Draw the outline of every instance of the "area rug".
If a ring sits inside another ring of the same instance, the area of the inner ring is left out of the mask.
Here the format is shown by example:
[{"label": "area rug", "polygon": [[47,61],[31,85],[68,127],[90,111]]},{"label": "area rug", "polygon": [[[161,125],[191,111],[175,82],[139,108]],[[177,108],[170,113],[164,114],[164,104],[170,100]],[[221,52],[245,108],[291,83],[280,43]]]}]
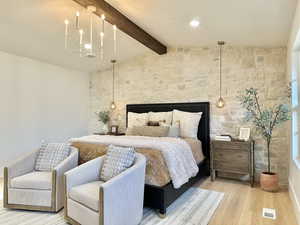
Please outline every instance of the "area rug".
[{"label": "area rug", "polygon": [[[140,225],[207,225],[221,201],[224,195],[223,193],[197,188],[191,188],[172,204],[167,210],[167,217],[161,220],[154,211],[150,209],[144,209],[144,214],[143,219]],[[63,210],[56,214],[54,213],[47,213],[4,209],[1,201],[0,216],[0,224],[11,225],[67,225],[63,217]]]}]

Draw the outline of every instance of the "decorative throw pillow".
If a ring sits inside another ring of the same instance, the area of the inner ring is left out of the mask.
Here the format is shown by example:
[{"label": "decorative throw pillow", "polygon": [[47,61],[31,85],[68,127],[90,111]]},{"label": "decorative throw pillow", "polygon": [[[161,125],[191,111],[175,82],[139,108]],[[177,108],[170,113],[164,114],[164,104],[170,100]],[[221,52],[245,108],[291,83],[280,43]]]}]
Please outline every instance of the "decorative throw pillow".
[{"label": "decorative throw pillow", "polygon": [[35,165],[35,170],[38,171],[50,171],[55,168],[58,164],[68,157],[70,152],[70,148],[69,144],[63,143],[44,143],[39,150],[36,160]]},{"label": "decorative throw pillow", "polygon": [[147,126],[160,126],[160,122],[158,121],[148,121]]},{"label": "decorative throw pillow", "polygon": [[170,126],[172,122],[173,112],[171,111],[167,111],[169,112],[149,112],[149,121],[157,121],[161,122],[163,121],[169,126]]},{"label": "decorative throw pillow", "polygon": [[149,119],[149,117],[148,113],[137,113],[129,112],[128,115],[128,127],[139,126],[146,126]]},{"label": "decorative throw pillow", "polygon": [[135,126],[129,129],[128,128],[126,135],[133,136],[141,136],[158,137],[166,137],[168,136],[169,128],[168,126]]},{"label": "decorative throw pillow", "polygon": [[104,159],[103,165],[100,172],[100,180],[105,181],[107,181],[116,176],[128,168],[131,167],[134,162],[135,158],[135,151],[133,147],[125,147],[110,145]]},{"label": "decorative throw pillow", "polygon": [[174,110],[173,113],[173,121],[180,121],[180,136],[186,138],[197,138],[198,128],[199,124],[202,114],[202,112],[193,113],[184,111]]}]

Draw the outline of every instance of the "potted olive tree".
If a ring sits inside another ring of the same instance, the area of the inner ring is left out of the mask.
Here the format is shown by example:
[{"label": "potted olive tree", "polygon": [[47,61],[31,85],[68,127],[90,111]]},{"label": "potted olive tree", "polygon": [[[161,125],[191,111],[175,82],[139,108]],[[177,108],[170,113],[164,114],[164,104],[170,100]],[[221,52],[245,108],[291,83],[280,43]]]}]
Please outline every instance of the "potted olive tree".
[{"label": "potted olive tree", "polygon": [[99,123],[100,122],[102,122],[103,125],[102,130],[106,135],[108,132],[108,123],[110,119],[109,111],[101,111],[99,112],[94,113],[97,115]]},{"label": "potted olive tree", "polygon": [[290,119],[290,111],[288,105],[284,104],[276,104],[271,107],[267,108],[263,108],[259,101],[259,97],[258,90],[254,88],[245,89],[245,93],[238,97],[240,101],[242,106],[246,109],[246,115],[245,117],[246,121],[251,121],[254,125],[257,131],[259,132],[266,142],[267,152],[267,170],[261,173],[260,178],[260,182],[262,190],[270,191],[274,191],[278,190],[278,175],[271,170],[270,151],[270,147],[272,139],[273,132],[275,128],[284,122]]}]

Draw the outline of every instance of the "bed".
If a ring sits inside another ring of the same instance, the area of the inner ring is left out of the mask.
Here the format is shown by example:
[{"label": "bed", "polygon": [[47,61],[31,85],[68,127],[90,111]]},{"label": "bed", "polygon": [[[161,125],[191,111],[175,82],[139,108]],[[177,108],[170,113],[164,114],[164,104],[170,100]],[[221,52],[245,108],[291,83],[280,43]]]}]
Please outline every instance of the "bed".
[{"label": "bed", "polygon": [[192,112],[203,112],[202,117],[199,124],[197,137],[201,141],[203,154],[206,158],[198,164],[199,170],[198,174],[178,189],[173,188],[172,181],[161,187],[156,186],[147,184],[145,185],[144,204],[146,206],[158,210],[162,217],[166,215],[167,207],[171,205],[175,200],[198,181],[202,178],[206,177],[210,175],[210,165],[209,167],[210,159],[210,109],[209,102],[195,102],[191,103],[171,103],[149,104],[133,104],[127,105],[126,110],[126,121],[128,121],[128,112],[142,113],[153,112],[164,112],[171,111],[175,109],[183,111]]},{"label": "bed", "polygon": [[[196,162],[195,167],[198,165],[199,171],[195,177],[191,178],[188,182],[183,184],[180,188],[174,188],[176,185],[176,179],[172,181],[165,162],[162,152],[154,147],[154,143],[148,145],[148,148],[142,147],[136,148],[136,151],[142,153],[147,159],[146,180],[144,202],[145,206],[158,210],[161,216],[165,216],[167,207],[191,186],[201,178],[209,175],[209,103],[205,102],[199,103],[182,103],[160,104],[149,104],[127,105],[126,114],[126,124],[128,124],[128,113],[135,113],[162,112],[172,111],[174,109],[190,112],[202,112],[202,116],[199,123],[197,137],[199,138],[189,139],[183,139],[190,147],[194,158]],[[72,144],[73,146],[78,148],[80,152],[80,162],[81,164],[94,158],[104,155],[107,149],[108,143],[112,143],[117,139],[121,139],[118,141],[124,141],[124,137],[116,137],[108,136],[102,137],[98,136],[89,136],[77,139],[73,139]],[[146,137],[136,137],[137,141],[144,143],[148,141]],[[195,131],[197,130],[197,126],[196,124]],[[103,143],[104,140],[107,144]]]}]

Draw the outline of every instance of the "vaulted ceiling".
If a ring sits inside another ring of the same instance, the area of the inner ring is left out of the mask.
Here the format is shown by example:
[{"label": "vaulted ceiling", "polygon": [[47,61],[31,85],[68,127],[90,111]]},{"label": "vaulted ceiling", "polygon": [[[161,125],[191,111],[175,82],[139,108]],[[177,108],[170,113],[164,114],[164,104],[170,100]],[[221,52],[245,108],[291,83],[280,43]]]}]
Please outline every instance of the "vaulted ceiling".
[{"label": "vaulted ceiling", "polygon": [[[213,46],[217,40],[224,40],[232,45],[259,46],[267,47],[278,46],[286,46],[297,0],[274,0],[270,1],[260,0],[228,0],[224,1],[216,0],[171,0],[167,1],[157,0],[108,0],[109,3],[154,37],[169,47]],[[112,57],[112,36],[110,32],[106,37],[105,59],[102,63],[99,59],[81,58],[76,54],[64,50],[64,26],[63,22],[65,18],[73,18],[74,13],[82,7],[71,0],[10,0],[1,2],[0,13],[0,50],[19,55],[78,70],[91,72],[109,66],[109,61]],[[119,33],[119,58],[121,61],[152,51],[125,34]],[[190,19],[199,18],[201,25],[195,29],[189,27]]]}]

